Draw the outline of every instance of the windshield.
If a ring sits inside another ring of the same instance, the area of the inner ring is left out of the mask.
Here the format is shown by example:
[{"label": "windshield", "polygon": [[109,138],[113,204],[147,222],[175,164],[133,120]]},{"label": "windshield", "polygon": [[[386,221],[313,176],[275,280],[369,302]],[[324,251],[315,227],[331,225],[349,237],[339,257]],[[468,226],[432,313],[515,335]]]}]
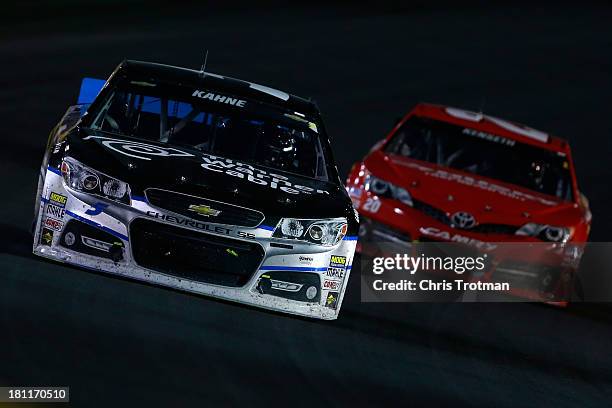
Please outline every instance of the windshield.
[{"label": "windshield", "polygon": [[410,117],[394,135],[385,148],[387,152],[444,166],[513,184],[565,200],[572,200],[573,196],[568,160],[565,155],[473,129],[421,117]]},{"label": "windshield", "polygon": [[90,125],[91,129],[172,145],[185,146],[221,156],[272,168],[323,181],[329,181],[331,158],[328,145],[319,136],[319,126],[298,112],[289,112],[253,101],[247,101],[230,95],[166,85],[139,82],[135,85],[118,87],[111,91],[96,113],[90,112],[94,119]]}]

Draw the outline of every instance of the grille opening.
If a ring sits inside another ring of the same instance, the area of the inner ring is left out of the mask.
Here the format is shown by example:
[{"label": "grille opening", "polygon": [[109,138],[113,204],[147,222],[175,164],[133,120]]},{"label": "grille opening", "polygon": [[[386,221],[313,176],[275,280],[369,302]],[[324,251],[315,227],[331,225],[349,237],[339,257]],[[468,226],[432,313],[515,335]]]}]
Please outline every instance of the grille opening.
[{"label": "grille opening", "polygon": [[264,256],[264,250],[259,244],[221,237],[164,224],[158,222],[142,219],[135,219],[130,226],[130,238],[135,262],[140,266],[184,279],[200,282],[232,287],[240,287],[245,285],[256,271]]},{"label": "grille opening", "polygon": [[215,223],[248,227],[257,227],[264,219],[264,214],[258,211],[226,203],[194,196],[159,189],[149,188],[144,192],[149,203],[153,206],[190,218],[211,223]]}]

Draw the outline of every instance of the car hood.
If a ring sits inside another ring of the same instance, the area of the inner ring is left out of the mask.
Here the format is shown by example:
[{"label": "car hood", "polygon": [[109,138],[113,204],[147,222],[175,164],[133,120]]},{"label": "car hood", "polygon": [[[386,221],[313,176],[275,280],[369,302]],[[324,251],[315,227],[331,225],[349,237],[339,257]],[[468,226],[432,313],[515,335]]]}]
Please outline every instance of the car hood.
[{"label": "car hood", "polygon": [[81,129],[70,135],[64,148],[68,155],[97,170],[128,183],[134,196],[144,196],[146,188],[158,188],[234,204],[261,211],[268,217],[273,216],[312,218],[341,217],[351,213],[351,203],[345,190],[341,185],[319,181],[268,168],[230,160],[222,157],[207,155],[195,149],[139,140],[105,133]]},{"label": "car hood", "polygon": [[367,157],[364,164],[368,170],[375,176],[404,188],[410,192],[412,198],[444,211],[449,215],[461,211],[471,213],[479,223],[505,224],[519,226],[529,222],[533,222],[557,225],[572,225],[579,222],[581,214],[576,203],[564,201],[507,183],[458,171],[429,163],[394,155],[388,155],[381,151],[376,151]]}]

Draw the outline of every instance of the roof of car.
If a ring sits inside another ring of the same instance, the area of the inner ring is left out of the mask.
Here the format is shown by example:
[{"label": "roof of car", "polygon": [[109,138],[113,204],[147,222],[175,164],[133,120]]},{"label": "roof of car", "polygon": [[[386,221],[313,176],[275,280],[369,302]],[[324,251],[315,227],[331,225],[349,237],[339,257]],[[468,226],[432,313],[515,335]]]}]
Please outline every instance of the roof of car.
[{"label": "roof of car", "polygon": [[209,72],[205,72],[192,69],[156,63],[131,60],[124,60],[114,71],[113,76],[122,73],[137,77],[147,77],[158,80],[167,80],[188,85],[206,87],[221,92],[225,92],[266,103],[279,106],[304,114],[319,115],[319,110],[314,102],[279,90],[258,84]]},{"label": "roof of car", "polygon": [[419,116],[424,116],[467,127],[534,145],[551,150],[561,151],[565,151],[567,147],[567,142],[563,139],[518,123],[502,119],[476,112],[440,105],[425,103],[420,103],[410,112]]}]

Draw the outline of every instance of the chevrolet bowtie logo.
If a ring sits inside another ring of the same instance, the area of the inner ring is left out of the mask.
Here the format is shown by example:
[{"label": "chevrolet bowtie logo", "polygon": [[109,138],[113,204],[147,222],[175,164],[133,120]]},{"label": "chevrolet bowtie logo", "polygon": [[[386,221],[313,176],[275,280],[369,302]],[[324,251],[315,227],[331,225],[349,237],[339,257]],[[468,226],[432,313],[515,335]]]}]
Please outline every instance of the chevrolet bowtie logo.
[{"label": "chevrolet bowtie logo", "polygon": [[190,210],[188,211],[193,211],[200,215],[207,217],[213,216],[217,216],[222,212],[219,210],[214,209],[209,206],[205,205],[190,205],[188,209]]}]

